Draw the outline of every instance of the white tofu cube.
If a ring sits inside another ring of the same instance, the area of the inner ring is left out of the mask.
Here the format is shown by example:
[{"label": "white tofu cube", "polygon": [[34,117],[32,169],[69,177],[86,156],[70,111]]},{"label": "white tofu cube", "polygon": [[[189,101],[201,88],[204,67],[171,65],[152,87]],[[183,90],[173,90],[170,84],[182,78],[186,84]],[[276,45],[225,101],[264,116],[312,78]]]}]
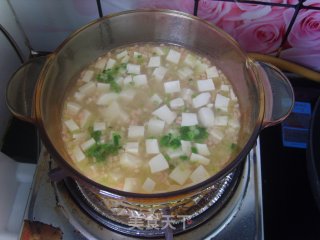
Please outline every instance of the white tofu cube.
[{"label": "white tofu cube", "polygon": [[189,177],[191,173],[191,170],[187,168],[185,168],[181,166],[178,166],[170,173],[169,178],[173,180],[178,183],[178,184],[183,185]]},{"label": "white tofu cube", "polygon": [[96,131],[104,131],[106,128],[106,123],[104,122],[94,122],[93,126],[93,130]]},{"label": "white tofu cube", "polygon": [[209,174],[205,168],[201,165],[199,166],[191,173],[190,178],[193,181],[191,182],[197,183],[201,182],[209,178],[210,175]]},{"label": "white tofu cube", "polygon": [[190,141],[187,141],[181,140],[181,148],[184,154],[188,156],[190,155],[192,151],[191,148],[192,150],[192,145]]},{"label": "white tofu cube", "polygon": [[102,92],[105,91],[109,90],[110,88],[110,84],[104,83],[100,83],[99,81],[96,85],[97,90]]},{"label": "white tofu cube", "polygon": [[160,96],[156,94],[154,94],[150,99],[151,102],[155,104],[159,105],[163,102]]},{"label": "white tofu cube", "polygon": [[215,108],[220,109],[224,111],[227,111],[228,109],[228,107],[230,100],[229,98],[224,96],[220,94],[217,94],[215,101]]},{"label": "white tofu cube", "polygon": [[90,70],[86,70],[88,71],[85,71],[81,79],[82,81],[87,82],[91,81],[94,74],[94,71]]},{"label": "white tofu cube", "polygon": [[190,54],[188,54],[185,59],[184,62],[185,64],[190,66],[193,67],[195,66],[196,60],[195,56],[194,56]]},{"label": "white tofu cube", "polygon": [[111,58],[107,61],[107,63],[105,68],[106,70],[109,69],[113,68],[116,63],[116,60],[115,60]]},{"label": "white tofu cube", "polygon": [[177,148],[179,149],[168,149],[166,152],[168,156],[172,159],[178,158],[184,155],[184,153],[181,148]]},{"label": "white tofu cube", "polygon": [[85,154],[83,153],[81,149],[77,146],[77,147],[74,148],[72,153],[73,159],[74,159],[78,162],[80,162],[86,158]]},{"label": "white tofu cube", "polygon": [[226,116],[219,116],[215,118],[215,125],[218,126],[227,126],[228,124],[228,117]]},{"label": "white tofu cube", "polygon": [[151,57],[148,64],[148,67],[159,67],[161,64],[161,60],[160,56],[153,56],[155,57]]},{"label": "white tofu cube", "polygon": [[188,88],[183,88],[181,92],[181,97],[182,95],[183,100],[189,103],[193,102],[192,101],[192,96],[194,92],[192,92],[194,91]]},{"label": "white tofu cube", "polygon": [[205,80],[198,80],[197,83],[198,90],[199,92],[203,92],[215,90],[215,86],[212,79],[207,79]]},{"label": "white tofu cube", "polygon": [[214,128],[210,130],[209,133],[216,141],[221,141],[223,139],[224,135],[224,133],[220,130],[216,128]]},{"label": "white tofu cube", "polygon": [[214,126],[215,122],[214,113],[212,109],[208,107],[203,107],[199,109],[198,114],[198,118],[200,123],[205,127],[210,127]]},{"label": "white tofu cube", "polygon": [[66,106],[67,110],[67,112],[73,115],[74,115],[78,113],[80,111],[81,107],[79,104],[72,102],[68,102]]},{"label": "white tofu cube", "polygon": [[145,143],[146,149],[146,153],[149,154],[157,154],[161,151],[159,151],[158,140],[156,139],[146,139]]},{"label": "white tofu cube", "polygon": [[103,57],[99,58],[95,65],[95,69],[96,68],[101,70],[104,69],[107,61],[107,58],[106,57]]},{"label": "white tofu cube", "polygon": [[120,99],[127,101],[132,101],[136,95],[137,92],[135,90],[129,89],[127,90],[121,91],[120,95],[119,96]]},{"label": "white tofu cube", "polygon": [[161,66],[156,68],[155,68],[152,74],[155,78],[158,81],[162,81],[164,77],[167,72],[167,68]]},{"label": "white tofu cube", "polygon": [[161,135],[165,126],[165,121],[160,120],[156,119],[150,119],[147,125],[147,132],[148,136],[157,136]]},{"label": "white tofu cube", "polygon": [[179,63],[181,55],[182,54],[172,49],[170,49],[168,54],[166,58],[167,61],[177,64]]},{"label": "white tofu cube", "polygon": [[211,67],[206,69],[207,78],[214,78],[219,76],[217,69],[215,66],[213,66]]},{"label": "white tofu cube", "polygon": [[91,147],[96,143],[94,139],[92,138],[91,138],[82,144],[81,143],[81,148],[84,152],[85,151]]},{"label": "white tofu cube", "polygon": [[127,64],[127,72],[130,74],[140,74],[140,65],[132,64]]},{"label": "white tofu cube", "polygon": [[96,84],[93,82],[89,82],[83,85],[79,88],[79,92],[84,93],[82,94],[88,95],[94,92],[96,87]]},{"label": "white tofu cube", "polygon": [[184,106],[184,102],[182,98],[176,98],[172,100],[171,100],[169,104],[171,105],[169,106],[173,109],[177,109],[180,108]]},{"label": "white tofu cube", "polygon": [[139,187],[139,182],[137,178],[125,178],[124,182],[123,191],[131,192],[135,192]]},{"label": "white tofu cube", "polygon": [[127,142],[125,145],[125,152],[127,152],[137,154],[139,153],[139,142]]},{"label": "white tofu cube", "polygon": [[193,162],[197,162],[204,165],[208,165],[210,163],[210,159],[207,158],[199,154],[193,153],[192,153],[190,157],[190,161]]},{"label": "white tofu cube", "polygon": [[83,110],[79,113],[79,120],[80,118],[79,123],[81,128],[82,128],[88,124],[90,119],[92,115],[91,112],[85,109]]},{"label": "white tofu cube", "polygon": [[165,54],[161,48],[159,47],[155,47],[153,50],[156,54],[160,56]]},{"label": "white tofu cube", "polygon": [[182,113],[182,119],[181,126],[193,126],[198,124],[197,114],[193,113]]},{"label": "white tofu cube", "polygon": [[185,79],[189,78],[193,73],[193,70],[188,67],[184,67],[178,70],[178,75],[181,79]]},{"label": "white tofu cube", "polygon": [[149,165],[151,173],[154,173],[159,172],[165,170],[169,168],[169,165],[167,161],[163,155],[161,154],[159,154],[155,156],[149,161]]},{"label": "white tofu cube", "polygon": [[195,148],[196,146],[197,152],[201,155],[206,156],[210,156],[210,154],[211,154],[207,145],[208,144],[205,144],[195,143]]},{"label": "white tofu cube", "polygon": [[128,137],[132,139],[140,138],[144,136],[144,126],[135,126],[131,125],[130,127],[129,125],[128,132]]},{"label": "white tofu cube", "polygon": [[166,105],[164,105],[154,111],[152,114],[153,115],[164,121],[168,124],[169,124],[173,123],[177,116],[177,114],[175,112],[171,111],[169,107]]},{"label": "white tofu cube", "polygon": [[120,165],[123,167],[130,169],[136,169],[142,166],[142,160],[138,157],[137,157],[132,154],[125,152],[120,155]]},{"label": "white tofu cube", "polygon": [[143,190],[149,193],[153,192],[154,189],[156,184],[152,179],[148,177],[143,184],[142,187]]},{"label": "white tofu cube", "polygon": [[203,93],[202,93],[198,95],[194,98],[192,99],[192,103],[194,108],[198,108],[206,105],[210,102],[211,97],[210,93],[206,92],[205,92]]},{"label": "white tofu cube", "polygon": [[230,96],[231,100],[235,101],[239,100],[238,99],[233,90],[230,88]]},{"label": "white tofu cube", "polygon": [[165,93],[171,93],[180,92],[181,88],[180,90],[180,81],[178,80],[174,81],[172,81],[166,82],[164,83],[164,87]]},{"label": "white tofu cube", "polygon": [[134,84],[133,79],[131,75],[129,75],[125,77],[123,81],[123,83],[125,86],[132,85]]},{"label": "white tofu cube", "polygon": [[97,105],[101,106],[105,106],[108,105],[119,97],[119,94],[111,92],[112,93],[107,93],[103,94],[99,97],[97,101]]},{"label": "white tofu cube", "polygon": [[127,63],[129,60],[130,58],[127,54],[126,56],[122,58],[120,62],[123,63]]},{"label": "white tofu cube", "polygon": [[136,87],[137,86],[142,86],[147,85],[147,78],[145,74],[143,74],[139,75],[133,76],[133,81]]},{"label": "white tofu cube", "polygon": [[220,86],[221,91],[226,91],[227,93],[230,89],[230,85],[223,84],[222,86],[221,84],[221,88]]},{"label": "white tofu cube", "polygon": [[128,54],[127,50],[125,50],[121,52],[116,55],[116,58],[119,59],[120,59],[128,55]]},{"label": "white tofu cube", "polygon": [[80,129],[79,128],[79,127],[75,121],[71,119],[67,120],[64,122],[64,123],[69,131],[72,132]]},{"label": "white tofu cube", "polygon": [[129,116],[126,111],[124,111],[117,101],[113,101],[108,107],[99,109],[100,113],[104,118],[104,120],[110,124],[116,122],[125,122],[129,121]]},{"label": "white tofu cube", "polygon": [[80,92],[75,92],[74,97],[77,101],[82,101],[85,97],[86,95]]}]

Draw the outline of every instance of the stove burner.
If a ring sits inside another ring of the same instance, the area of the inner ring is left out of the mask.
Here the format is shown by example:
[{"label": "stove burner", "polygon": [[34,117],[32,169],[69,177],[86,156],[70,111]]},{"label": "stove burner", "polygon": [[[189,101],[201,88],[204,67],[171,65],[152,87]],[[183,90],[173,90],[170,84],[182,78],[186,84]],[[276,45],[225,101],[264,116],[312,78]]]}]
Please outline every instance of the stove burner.
[{"label": "stove burner", "polygon": [[166,231],[170,230],[170,234],[178,234],[192,229],[202,224],[214,216],[226,203],[236,188],[239,182],[239,178],[243,171],[243,164],[232,172],[225,176],[212,186],[204,190],[195,196],[177,202],[169,208],[164,208],[159,204],[155,206],[143,206],[125,202],[109,198],[102,198],[74,180],[70,178],[65,179],[64,183],[71,195],[73,199],[84,211],[88,215],[97,222],[107,228],[120,233],[127,235],[143,237],[162,237],[168,233]]}]

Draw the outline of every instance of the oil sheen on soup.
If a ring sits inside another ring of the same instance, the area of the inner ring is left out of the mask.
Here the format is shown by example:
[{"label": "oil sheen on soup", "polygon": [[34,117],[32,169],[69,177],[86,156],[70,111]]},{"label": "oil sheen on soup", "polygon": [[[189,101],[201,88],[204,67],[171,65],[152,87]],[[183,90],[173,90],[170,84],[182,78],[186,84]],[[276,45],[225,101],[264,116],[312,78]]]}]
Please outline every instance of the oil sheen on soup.
[{"label": "oil sheen on soup", "polygon": [[91,179],[103,185],[120,190],[139,193],[156,193],[178,190],[203,181],[216,173],[226,164],[237,149],[240,129],[240,110],[237,96],[225,75],[206,57],[188,49],[172,45],[147,43],[114,49],[98,59],[81,72],[66,97],[62,113],[62,137],[68,152],[78,170]]}]

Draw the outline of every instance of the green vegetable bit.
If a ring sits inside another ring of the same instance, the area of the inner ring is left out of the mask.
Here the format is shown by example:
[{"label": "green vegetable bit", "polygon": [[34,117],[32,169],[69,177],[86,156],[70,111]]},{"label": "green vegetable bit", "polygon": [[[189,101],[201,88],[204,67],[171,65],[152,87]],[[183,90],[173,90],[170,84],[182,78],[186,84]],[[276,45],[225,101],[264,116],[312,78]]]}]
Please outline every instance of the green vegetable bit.
[{"label": "green vegetable bit", "polygon": [[121,65],[117,65],[112,68],[104,70],[99,74],[97,76],[97,81],[105,83],[109,83],[110,85],[111,90],[118,93],[122,90],[120,85],[115,81],[115,79],[120,73],[121,69],[122,69],[126,68],[126,64],[119,64]]},{"label": "green vegetable bit", "polygon": [[160,146],[175,149],[179,148],[181,146],[181,142],[179,137],[174,137],[172,133],[168,133],[168,134],[161,137],[160,140]]},{"label": "green vegetable bit", "polygon": [[180,128],[180,133],[182,141],[183,140],[189,141],[202,142],[207,139],[209,134],[208,133],[205,127],[197,126],[184,126]]},{"label": "green vegetable bit", "polygon": [[93,130],[92,126],[89,130],[90,132],[90,136],[97,142],[99,142],[101,137],[102,133],[101,131],[93,131]]},{"label": "green vegetable bit", "polygon": [[99,142],[96,142],[95,144],[85,151],[86,156],[89,157],[93,157],[99,162],[106,160],[107,157],[111,155],[117,155],[119,151],[122,147],[120,143],[121,137],[119,134],[113,134],[112,141],[103,144]]},{"label": "green vegetable bit", "polygon": [[185,155],[183,155],[179,157],[181,160],[185,161],[189,159],[189,157]]},{"label": "green vegetable bit", "polygon": [[198,152],[197,148],[193,146],[192,148],[191,146],[191,152],[197,154]]},{"label": "green vegetable bit", "polygon": [[238,145],[234,143],[231,143],[230,145],[230,149],[233,151],[234,150],[238,147]]}]

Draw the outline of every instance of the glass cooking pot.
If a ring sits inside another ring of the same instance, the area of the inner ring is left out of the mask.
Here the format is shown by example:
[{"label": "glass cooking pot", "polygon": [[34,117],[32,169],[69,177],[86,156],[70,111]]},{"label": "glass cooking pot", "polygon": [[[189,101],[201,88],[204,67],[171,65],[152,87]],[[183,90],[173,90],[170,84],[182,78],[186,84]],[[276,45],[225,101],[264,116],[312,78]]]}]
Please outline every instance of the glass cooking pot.
[{"label": "glass cooking pot", "polygon": [[[46,57],[33,59],[20,68],[13,76],[7,88],[7,104],[13,114],[20,118],[34,123],[38,128],[45,146],[63,171],[64,176],[70,176],[103,197],[115,198],[137,203],[151,204],[158,203],[167,203],[195,195],[211,186],[239,165],[255,143],[259,133],[263,128],[280,122],[290,113],[294,102],[293,90],[287,78],[276,67],[263,63],[258,63],[249,58],[229,35],[216,27],[196,17],[181,12],[165,10],[134,10],[120,13],[104,17],[85,26],[74,33],[68,38],[51,54]],[[238,97],[242,114],[241,139],[238,151],[230,161],[216,174],[203,182],[180,190],[162,193],[146,194],[126,192],[104,186],[90,179],[76,169],[64,146],[61,135],[61,115],[64,98],[72,82],[82,69],[110,50],[125,45],[143,42],[152,42],[176,44],[208,55],[232,83],[235,92]]]}]

